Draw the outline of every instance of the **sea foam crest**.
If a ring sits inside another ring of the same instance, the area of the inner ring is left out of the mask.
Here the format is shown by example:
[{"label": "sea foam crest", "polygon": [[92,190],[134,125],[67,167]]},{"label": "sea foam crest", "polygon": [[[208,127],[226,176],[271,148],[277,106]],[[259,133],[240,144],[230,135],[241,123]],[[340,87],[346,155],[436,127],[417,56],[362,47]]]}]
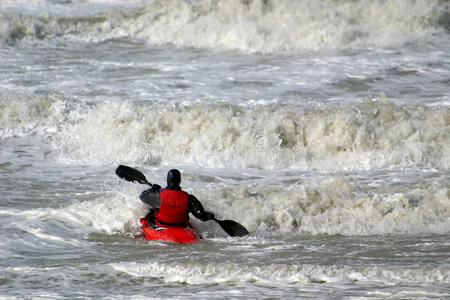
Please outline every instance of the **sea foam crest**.
[{"label": "sea foam crest", "polygon": [[92,164],[110,162],[145,163],[155,165],[180,163],[198,165],[205,167],[253,167],[267,169],[290,167],[307,170],[369,170],[373,168],[401,166],[414,167],[448,168],[450,164],[450,141],[448,133],[450,122],[450,112],[444,107],[429,107],[411,103],[395,104],[387,99],[369,100],[356,104],[327,107],[311,110],[302,106],[292,107],[258,105],[245,107],[221,104],[195,104],[191,105],[153,104],[143,105],[125,101],[107,101],[94,105],[88,105],[75,101],[45,96],[27,97],[30,101],[8,100],[7,96],[1,96],[0,132],[3,137],[37,134],[54,146],[55,154],[63,160],[83,162]]},{"label": "sea foam crest", "polygon": [[[322,182],[306,181],[299,179],[300,183],[292,184],[287,187],[278,185],[247,185],[243,184],[212,191],[202,196],[208,206],[225,213],[242,211],[245,207],[245,218],[242,222],[247,229],[256,234],[277,234],[281,232],[285,234],[372,235],[397,234],[448,234],[450,226],[448,215],[450,208],[450,191],[443,185],[426,188],[419,188],[412,184],[403,183],[398,185],[394,192],[384,186],[379,188],[355,183],[347,178],[339,176],[332,176]],[[225,199],[218,203],[215,199]]]},{"label": "sea foam crest", "polygon": [[450,164],[450,142],[448,137],[449,111],[445,109],[424,107],[415,104],[400,106],[386,100],[374,101],[370,100],[357,105],[325,108],[312,111],[301,108],[287,108],[266,106],[244,107],[225,105],[205,105],[181,106],[159,105],[143,107],[126,102],[104,102],[91,109],[77,122],[64,127],[57,135],[61,155],[71,159],[79,159],[91,161],[117,161],[146,162],[150,164],[185,163],[214,167],[254,167],[267,169],[291,166],[302,169],[331,169],[343,170],[370,169],[374,167],[409,166],[420,166],[447,168]]},{"label": "sea foam crest", "polygon": [[[358,182],[353,178],[335,175],[321,181],[312,179],[307,180],[291,176],[288,182],[274,185],[237,183],[226,186],[214,185],[214,188],[205,188],[204,184],[195,193],[209,211],[215,212],[217,217],[223,219],[234,219],[246,227],[253,236],[268,237],[275,235],[299,235],[303,234],[318,235],[378,235],[401,234],[419,235],[426,234],[448,234],[450,226],[448,215],[450,208],[450,192],[444,183],[437,182],[420,188],[415,182],[398,182],[393,189],[384,184],[378,187],[366,182]],[[100,195],[93,201],[76,202],[57,214],[81,230],[90,231],[94,229],[102,232],[123,234],[135,236],[140,234],[139,218],[145,215],[147,207],[136,196],[146,188],[139,184],[133,185],[113,177],[118,182],[111,182],[112,189],[107,193]],[[194,223],[204,237],[211,238],[225,237],[222,230],[215,228],[216,223]]]},{"label": "sea foam crest", "polygon": [[188,285],[251,282],[272,286],[282,286],[295,284],[316,283],[342,283],[373,280],[392,283],[396,283],[401,281],[437,283],[448,283],[448,277],[444,275],[447,270],[443,267],[436,270],[419,267],[404,268],[371,266],[367,267],[361,267],[334,265],[325,267],[321,266],[304,264],[298,265],[272,264],[264,266],[249,266],[245,268],[240,265],[229,263],[218,263],[204,264],[196,263],[180,266],[180,264],[155,262],[143,263],[113,263],[112,267],[116,270],[137,277],[145,277],[162,278],[164,282],[190,284]]},{"label": "sea foam crest", "polygon": [[150,0],[138,8],[122,8],[85,16],[59,16],[55,14],[41,14],[37,17],[17,14],[0,16],[0,37],[12,44],[26,37],[35,37],[41,39],[57,37],[78,38],[99,41],[116,38],[142,38],[153,44],[172,44],[183,47],[194,47],[233,50],[248,52],[269,52],[307,50],[327,48],[398,46],[423,40],[427,42],[435,35],[448,31],[448,5],[445,1],[412,0],[390,1],[326,1],[304,0],[300,1],[288,0],[277,1],[257,0],[250,1],[234,0],[220,1]]}]

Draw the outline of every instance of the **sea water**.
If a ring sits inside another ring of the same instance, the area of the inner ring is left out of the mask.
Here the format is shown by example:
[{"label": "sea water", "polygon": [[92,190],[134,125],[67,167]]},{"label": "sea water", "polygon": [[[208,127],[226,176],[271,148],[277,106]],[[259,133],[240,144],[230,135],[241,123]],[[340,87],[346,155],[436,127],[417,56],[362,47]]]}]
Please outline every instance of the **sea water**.
[{"label": "sea water", "polygon": [[[450,3],[446,1],[405,0],[389,1],[288,1],[220,1],[154,0],[24,1],[0,0],[0,298],[69,299],[81,298],[104,299],[296,299],[300,298],[385,299],[442,299],[450,297],[450,111]],[[142,170],[150,182],[164,185],[167,170],[178,167],[183,175],[182,188],[196,196],[218,219],[232,219],[244,225],[252,234],[246,238],[230,238],[213,220],[205,223],[192,219],[204,239],[193,246],[143,240],[138,220],[148,209],[137,197],[147,186],[120,180],[113,172],[120,163]]]}]

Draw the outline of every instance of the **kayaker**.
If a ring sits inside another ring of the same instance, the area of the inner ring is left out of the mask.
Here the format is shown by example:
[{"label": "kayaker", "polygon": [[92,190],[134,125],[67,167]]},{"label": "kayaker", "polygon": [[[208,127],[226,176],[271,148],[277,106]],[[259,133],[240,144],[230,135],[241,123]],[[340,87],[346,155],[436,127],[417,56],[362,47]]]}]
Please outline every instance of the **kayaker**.
[{"label": "kayaker", "polygon": [[154,224],[160,227],[164,227],[175,228],[179,227],[183,228],[188,226],[189,217],[189,213],[191,213],[199,220],[204,221],[213,220],[215,216],[213,213],[205,211],[202,204],[200,202],[195,196],[184,192],[180,186],[181,180],[181,175],[178,169],[171,169],[167,175],[167,187],[163,189],[158,184],[153,184],[151,188],[142,192],[139,198],[143,202],[153,207],[147,213],[146,217],[150,224]]}]

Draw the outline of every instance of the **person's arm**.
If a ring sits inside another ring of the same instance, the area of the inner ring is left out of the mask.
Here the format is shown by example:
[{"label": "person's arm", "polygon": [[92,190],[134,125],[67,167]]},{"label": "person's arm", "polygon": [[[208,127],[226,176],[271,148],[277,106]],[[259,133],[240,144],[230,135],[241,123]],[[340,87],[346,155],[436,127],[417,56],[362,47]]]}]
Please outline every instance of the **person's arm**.
[{"label": "person's arm", "polygon": [[205,211],[202,204],[200,202],[196,197],[190,194],[189,193],[188,206],[188,212],[192,213],[196,218],[202,221],[206,221],[214,219],[215,217],[213,213]]},{"label": "person's arm", "polygon": [[151,206],[156,209],[159,209],[160,205],[160,192],[161,186],[154,184],[150,189],[143,191],[139,197],[141,201]]}]

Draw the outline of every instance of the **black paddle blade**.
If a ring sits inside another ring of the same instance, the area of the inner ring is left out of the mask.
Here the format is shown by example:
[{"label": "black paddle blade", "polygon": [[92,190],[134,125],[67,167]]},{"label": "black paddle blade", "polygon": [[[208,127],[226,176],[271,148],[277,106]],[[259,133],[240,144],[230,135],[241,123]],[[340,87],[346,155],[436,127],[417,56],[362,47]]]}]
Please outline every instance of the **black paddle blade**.
[{"label": "black paddle blade", "polygon": [[142,184],[146,184],[151,185],[147,180],[143,173],[138,170],[128,166],[120,165],[119,166],[116,170],[116,175],[123,179],[133,182],[136,181]]},{"label": "black paddle blade", "polygon": [[223,230],[233,237],[238,236],[236,237],[241,237],[249,235],[249,233],[245,227],[238,223],[232,220],[220,220],[214,219],[222,228]]}]

